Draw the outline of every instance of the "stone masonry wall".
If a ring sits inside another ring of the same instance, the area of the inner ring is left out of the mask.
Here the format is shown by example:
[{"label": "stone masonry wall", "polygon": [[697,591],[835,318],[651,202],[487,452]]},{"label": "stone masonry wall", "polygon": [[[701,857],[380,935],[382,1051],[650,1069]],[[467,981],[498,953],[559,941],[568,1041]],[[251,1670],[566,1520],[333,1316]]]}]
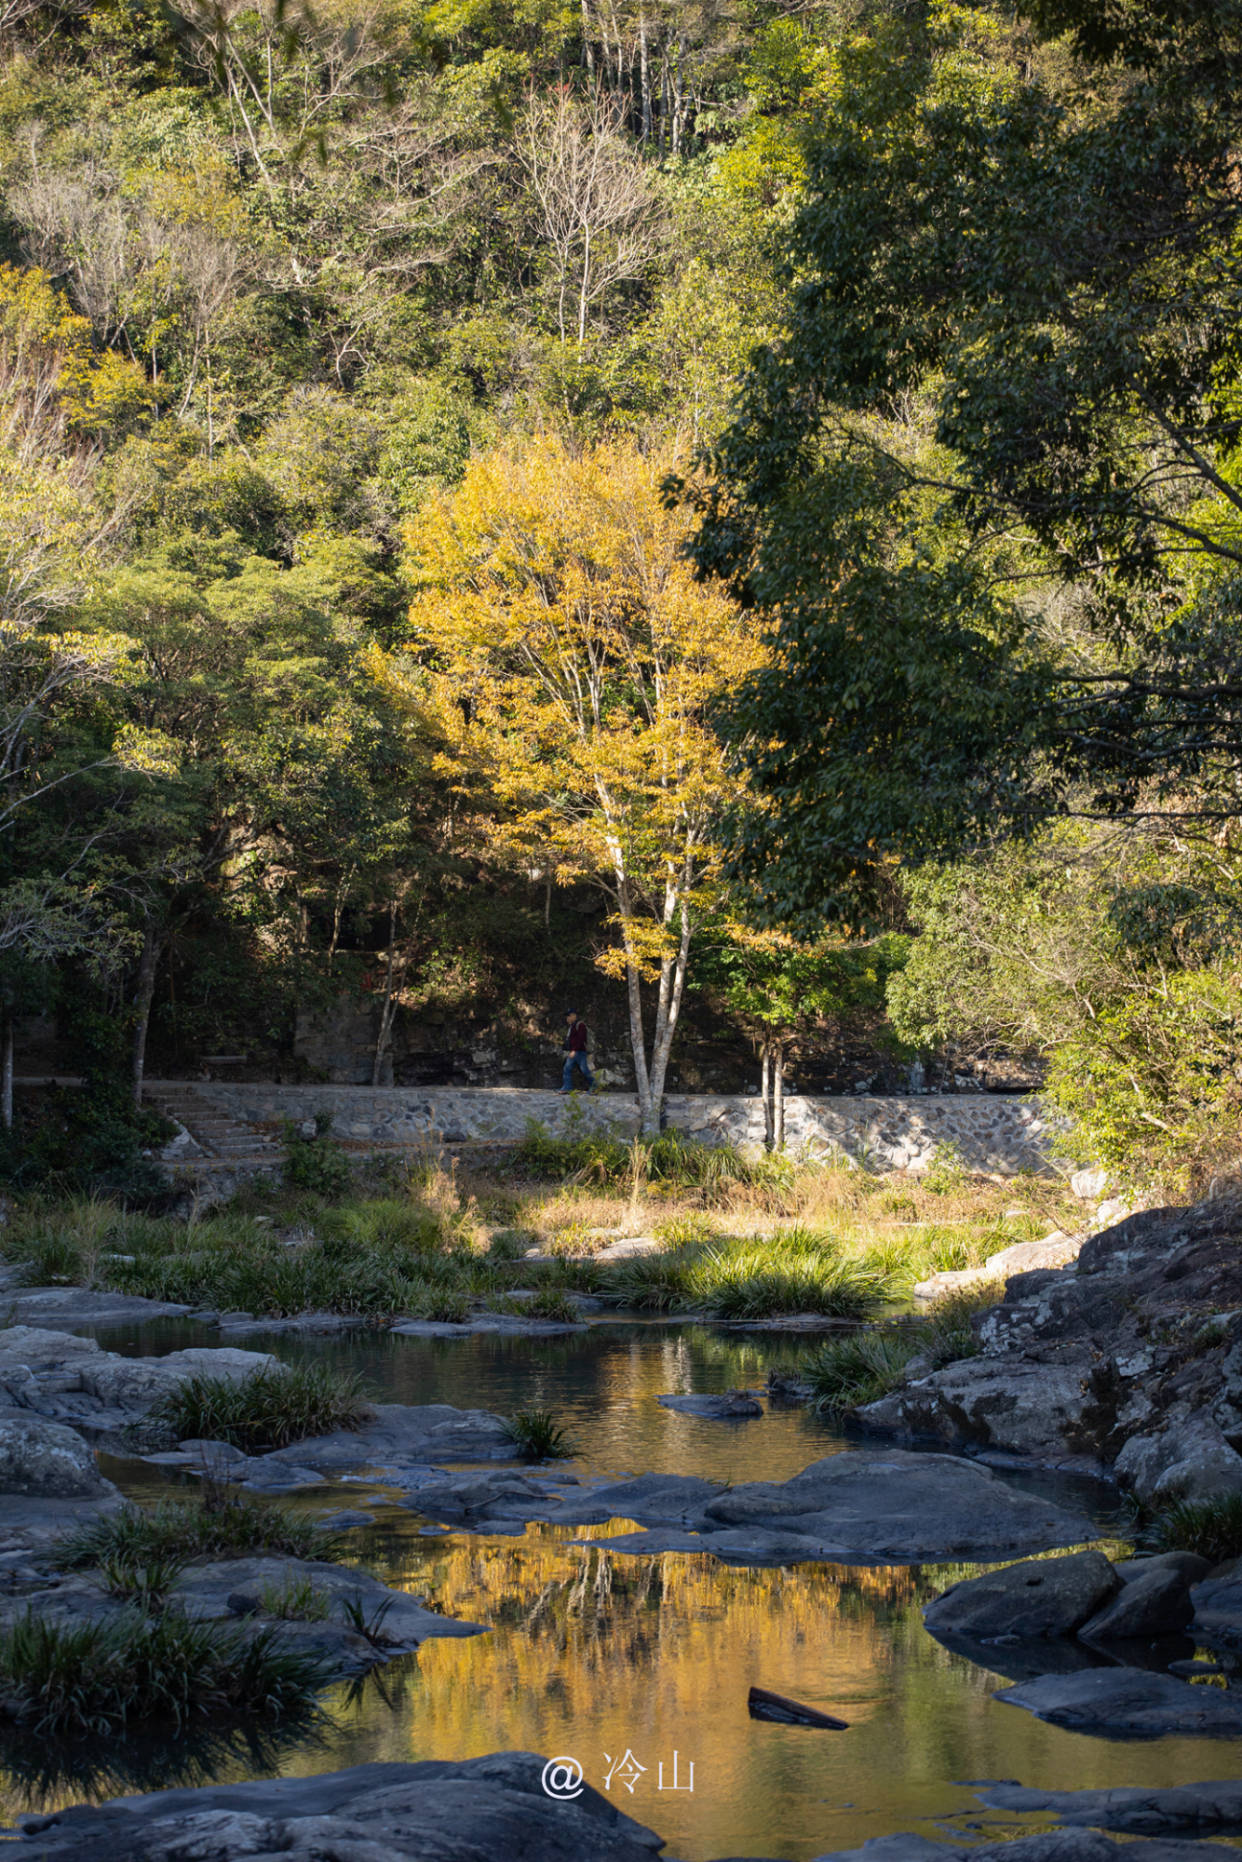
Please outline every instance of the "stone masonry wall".
[{"label": "stone masonry wall", "polygon": [[[607,1129],[627,1139],[637,1130],[637,1103],[632,1095],[617,1093],[566,1098],[549,1091],[512,1088],[373,1088],[332,1085],[289,1086],[258,1083],[194,1082],[194,1091],[205,1103],[238,1120],[258,1124],[331,1115],[334,1135],[346,1140],[384,1145],[517,1141],[533,1119],[560,1135],[583,1129]],[[941,1147],[954,1146],[970,1169],[1003,1175],[1048,1170],[1052,1125],[1035,1100],[1003,1095],[960,1094],[940,1096],[791,1096],[786,1102],[786,1139],[789,1149],[823,1157],[837,1150],[872,1168],[925,1169]],[[763,1145],[763,1114],[758,1096],[670,1095],[666,1101],[666,1124],[705,1142]],[[148,1088],[158,1100],[159,1081]]]}]

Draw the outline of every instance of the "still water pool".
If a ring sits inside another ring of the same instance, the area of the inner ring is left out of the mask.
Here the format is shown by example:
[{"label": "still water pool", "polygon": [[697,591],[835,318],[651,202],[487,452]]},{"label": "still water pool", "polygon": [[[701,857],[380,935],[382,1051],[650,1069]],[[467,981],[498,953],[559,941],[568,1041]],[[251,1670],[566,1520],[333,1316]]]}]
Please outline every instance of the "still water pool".
[{"label": "still water pool", "polygon": [[[512,1538],[438,1532],[367,1479],[338,1487],[339,1502],[376,1513],[358,1546],[380,1575],[447,1614],[490,1625],[488,1636],[429,1642],[361,1688],[332,1694],[333,1730],[280,1756],[284,1773],[310,1773],[366,1761],[467,1757],[506,1747],[576,1757],[588,1782],[602,1790],[612,1762],[632,1759],[609,1793],[630,1814],[659,1831],[683,1862],[723,1856],[807,1858],[901,1829],[982,1842],[1032,1825],[981,1807],[964,1781],[1007,1778],[1038,1786],[1164,1785],[1233,1776],[1242,1771],[1242,1741],[1111,1742],[1054,1729],[991,1697],[1009,1679],[945,1650],[923,1631],[919,1605],[969,1567],[736,1569],[697,1554],[627,1556],[591,1546],[612,1527],[573,1530],[534,1525]],[[607,1322],[563,1339],[271,1339],[282,1358],[323,1358],[357,1367],[384,1400],[494,1409],[551,1408],[577,1439],[581,1474],[683,1471],[738,1481],[783,1478],[846,1442],[796,1409],[739,1424],[710,1423],[660,1409],[656,1393],[757,1384],[768,1367],[802,1348],[696,1327]],[[799,1698],[850,1722],[847,1732],[816,1731],[751,1721],[746,1696],[752,1683]],[[185,1331],[153,1333],[100,1336],[111,1348],[149,1351],[191,1341]],[[132,1464],[116,1469],[130,1491],[149,1497],[152,1479]],[[1063,1484],[1050,1491],[1081,1510],[1101,1497]],[[254,1761],[233,1757],[217,1776],[254,1775]],[[20,1808],[20,1794],[10,1785],[5,1808]]]}]

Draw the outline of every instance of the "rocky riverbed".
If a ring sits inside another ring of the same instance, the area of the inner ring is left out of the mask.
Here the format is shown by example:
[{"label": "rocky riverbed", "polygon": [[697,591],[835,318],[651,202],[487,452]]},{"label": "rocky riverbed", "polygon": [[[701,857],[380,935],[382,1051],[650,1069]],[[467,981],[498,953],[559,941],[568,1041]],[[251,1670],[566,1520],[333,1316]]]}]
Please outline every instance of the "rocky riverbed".
[{"label": "rocky riverbed", "polygon": [[[661,1837],[585,1782],[561,1799],[545,1789],[548,1761],[540,1753],[502,1752],[460,1762],[376,1763],[314,1776],[160,1792],[28,1819],[11,1835],[13,1854],[51,1862],[277,1862],[522,1862],[674,1862]],[[1056,1793],[1002,1783],[979,1791],[985,1805],[1012,1811],[1052,1813],[1062,1825],[1011,1842],[961,1846],[917,1835],[898,1835],[870,1841],[862,1849],[824,1852],[814,1862],[1111,1862],[1228,1862],[1237,1849],[1196,1839],[1204,1833],[1228,1835],[1242,1828],[1242,1792],[1234,1780],[1179,1789]],[[1123,1846],[1102,1833],[1106,1828],[1132,1836]],[[734,1856],[720,1862],[772,1862],[772,1858]]]},{"label": "rocky riverbed", "polygon": [[1242,1206],[1232,1200],[1137,1213],[1085,1241],[1076,1259],[1062,1266],[1021,1273],[1007,1280],[1002,1302],[979,1322],[981,1353],[914,1380],[852,1414],[858,1428],[898,1440],[991,1455],[1012,1455],[1062,1469],[1110,1473],[1147,1503],[1242,1490]]}]

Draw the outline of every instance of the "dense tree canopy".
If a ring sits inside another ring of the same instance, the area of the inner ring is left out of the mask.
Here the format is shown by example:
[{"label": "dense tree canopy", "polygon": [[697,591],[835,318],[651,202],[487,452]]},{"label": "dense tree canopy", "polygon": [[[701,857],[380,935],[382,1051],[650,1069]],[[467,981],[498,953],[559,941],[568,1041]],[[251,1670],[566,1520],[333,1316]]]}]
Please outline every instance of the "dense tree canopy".
[{"label": "dense tree canopy", "polygon": [[759,787],[773,802],[771,834],[754,843],[776,914],[815,913],[863,894],[888,854],[947,853],[1065,809],[1112,814],[1166,810],[1232,818],[1241,744],[1238,634],[1232,618],[1239,554],[1238,66],[1242,19],[1233,6],[1075,7],[1038,8],[1033,26],[1071,37],[1051,44],[981,8],[936,6],[918,31],[888,25],[840,50],[836,90],[816,125],[806,184],[788,239],[789,333],[755,359],[735,419],[715,451],[698,558],[772,618],[777,653],[737,701]]}]

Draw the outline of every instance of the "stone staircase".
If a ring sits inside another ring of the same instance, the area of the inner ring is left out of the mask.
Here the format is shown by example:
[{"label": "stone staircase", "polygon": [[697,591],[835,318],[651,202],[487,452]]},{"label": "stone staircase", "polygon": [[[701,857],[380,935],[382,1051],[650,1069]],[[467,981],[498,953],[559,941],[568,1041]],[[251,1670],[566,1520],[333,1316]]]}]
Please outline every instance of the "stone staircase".
[{"label": "stone staircase", "polygon": [[[200,1156],[221,1162],[234,1163],[266,1161],[276,1162],[279,1142],[274,1135],[222,1110],[201,1095],[191,1083],[152,1081],[144,1088],[144,1097],[149,1104],[188,1131]],[[175,1154],[169,1161],[190,1161],[195,1155],[187,1145],[178,1158]]]}]

